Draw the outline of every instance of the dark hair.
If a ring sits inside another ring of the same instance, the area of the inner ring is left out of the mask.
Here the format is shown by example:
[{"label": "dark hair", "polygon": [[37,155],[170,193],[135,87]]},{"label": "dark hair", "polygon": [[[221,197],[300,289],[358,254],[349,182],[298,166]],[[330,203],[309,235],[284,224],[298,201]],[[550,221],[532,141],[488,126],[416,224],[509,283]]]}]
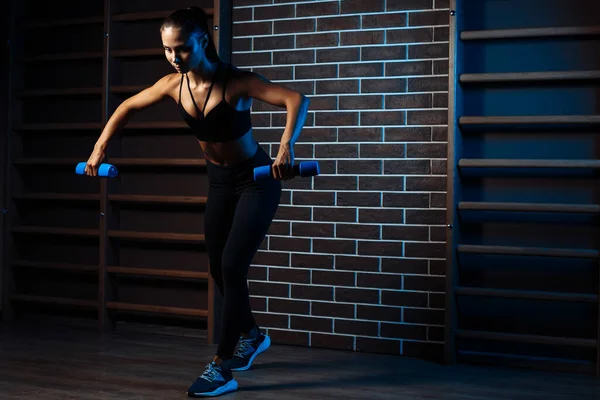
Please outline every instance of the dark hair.
[{"label": "dark hair", "polygon": [[191,34],[196,32],[202,35],[206,34],[208,37],[208,44],[206,48],[206,54],[208,59],[214,62],[219,62],[220,60],[210,33],[207,22],[207,15],[203,9],[195,6],[191,6],[184,9],[178,9],[165,18],[161,26],[161,31],[167,27],[172,27],[181,29],[186,34]]}]

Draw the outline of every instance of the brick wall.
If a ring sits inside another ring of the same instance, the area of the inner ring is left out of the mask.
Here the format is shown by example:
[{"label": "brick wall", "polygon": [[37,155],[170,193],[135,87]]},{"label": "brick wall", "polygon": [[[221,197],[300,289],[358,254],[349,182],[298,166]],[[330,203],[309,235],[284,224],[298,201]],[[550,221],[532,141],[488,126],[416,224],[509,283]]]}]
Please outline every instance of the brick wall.
[{"label": "brick wall", "polygon": [[[313,179],[298,179],[285,183],[281,207],[266,242],[255,258],[250,275],[250,287],[256,318],[277,343],[433,358],[439,358],[442,353],[444,315],[445,197],[446,179],[448,72],[448,0],[338,0],[334,1],[234,0],[233,63],[243,69],[250,69],[270,79],[300,91],[311,98],[311,107],[305,130],[295,148],[297,161],[318,159],[322,175]],[[275,157],[285,121],[285,111],[255,100],[253,118],[256,139]]]}]

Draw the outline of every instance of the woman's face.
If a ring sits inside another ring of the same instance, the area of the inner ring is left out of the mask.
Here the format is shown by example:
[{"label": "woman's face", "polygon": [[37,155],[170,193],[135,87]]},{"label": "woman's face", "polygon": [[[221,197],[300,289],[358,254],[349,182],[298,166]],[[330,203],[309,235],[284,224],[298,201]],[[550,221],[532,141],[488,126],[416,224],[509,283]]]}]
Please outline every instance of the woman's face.
[{"label": "woman's face", "polygon": [[161,36],[166,58],[176,71],[183,74],[197,67],[200,63],[205,55],[204,49],[202,45],[201,35],[195,33],[191,34],[184,34],[179,28],[169,27],[164,27],[161,32]]}]

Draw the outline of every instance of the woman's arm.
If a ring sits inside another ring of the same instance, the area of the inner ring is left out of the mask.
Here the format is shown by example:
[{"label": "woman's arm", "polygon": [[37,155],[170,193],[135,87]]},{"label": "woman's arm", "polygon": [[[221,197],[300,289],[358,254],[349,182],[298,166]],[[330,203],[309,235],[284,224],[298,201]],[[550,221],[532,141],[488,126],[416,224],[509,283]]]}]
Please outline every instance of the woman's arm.
[{"label": "woman's arm", "polygon": [[165,99],[169,94],[169,82],[171,82],[171,75],[167,75],[158,81],[152,86],[145,89],[133,96],[127,99],[119,105],[106,124],[94,147],[93,151],[87,162],[85,170],[85,174],[91,176],[97,176],[98,168],[105,155],[105,150],[110,139],[124,128],[132,116],[136,113],[148,107]]},{"label": "woman's arm", "polygon": [[272,105],[286,108],[287,112],[286,124],[282,135],[278,154],[273,164],[273,173],[276,179],[288,179],[292,178],[292,167],[294,163],[294,155],[293,146],[297,141],[305,123],[309,107],[310,102],[308,98],[302,94],[279,84],[273,83],[262,77],[254,73],[248,73],[245,78],[246,84],[246,96],[268,103]]}]

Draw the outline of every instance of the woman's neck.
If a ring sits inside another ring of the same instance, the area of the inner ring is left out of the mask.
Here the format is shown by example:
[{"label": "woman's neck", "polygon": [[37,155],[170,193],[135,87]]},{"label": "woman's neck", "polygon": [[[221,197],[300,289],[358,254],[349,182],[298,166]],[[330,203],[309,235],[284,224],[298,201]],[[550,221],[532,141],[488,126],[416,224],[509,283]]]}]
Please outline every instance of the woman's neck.
[{"label": "woman's neck", "polygon": [[199,65],[193,69],[188,72],[188,78],[190,79],[190,83],[196,86],[210,86],[219,67],[220,62],[213,62],[206,59]]}]

